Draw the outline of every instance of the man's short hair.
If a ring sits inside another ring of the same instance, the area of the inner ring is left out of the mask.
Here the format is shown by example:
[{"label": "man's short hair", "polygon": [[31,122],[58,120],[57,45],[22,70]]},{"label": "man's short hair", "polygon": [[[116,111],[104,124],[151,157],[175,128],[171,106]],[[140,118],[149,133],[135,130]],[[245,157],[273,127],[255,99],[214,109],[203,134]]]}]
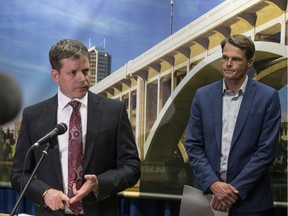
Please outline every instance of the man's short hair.
[{"label": "man's short hair", "polygon": [[69,58],[78,59],[82,57],[83,56],[87,56],[89,59],[89,53],[87,48],[84,44],[79,41],[70,39],[65,39],[58,42],[53,46],[51,48],[49,52],[49,58],[52,69],[56,69],[59,73],[62,66],[61,61],[61,60],[65,58]]},{"label": "man's short hair", "polygon": [[247,59],[248,60],[254,58],[255,50],[255,46],[252,40],[249,38],[243,35],[239,34],[231,36],[228,38],[224,39],[221,43],[222,53],[224,48],[224,45],[225,47],[226,43],[229,43],[236,47],[240,48],[244,52]]}]

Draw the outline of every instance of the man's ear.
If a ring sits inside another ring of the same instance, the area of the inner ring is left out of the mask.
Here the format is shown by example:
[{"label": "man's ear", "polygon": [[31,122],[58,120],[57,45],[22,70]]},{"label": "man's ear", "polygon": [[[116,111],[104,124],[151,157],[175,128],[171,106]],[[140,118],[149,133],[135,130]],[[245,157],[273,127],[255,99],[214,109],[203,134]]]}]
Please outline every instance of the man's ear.
[{"label": "man's ear", "polygon": [[252,57],[249,61],[248,59],[248,67],[251,67],[253,65],[254,61],[254,59]]},{"label": "man's ear", "polygon": [[59,82],[59,74],[57,70],[56,69],[52,69],[51,74],[52,79],[57,83]]}]

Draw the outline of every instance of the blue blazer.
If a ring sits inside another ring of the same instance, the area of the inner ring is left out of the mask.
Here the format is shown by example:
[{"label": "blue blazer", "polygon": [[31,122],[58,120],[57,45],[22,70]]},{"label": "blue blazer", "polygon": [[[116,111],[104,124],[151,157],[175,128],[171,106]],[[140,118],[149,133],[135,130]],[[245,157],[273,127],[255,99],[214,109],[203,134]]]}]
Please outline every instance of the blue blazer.
[{"label": "blue blazer", "polygon": [[[140,161],[137,148],[135,144],[131,127],[127,114],[125,104],[119,101],[110,99],[88,92],[88,111],[86,143],[83,161],[83,170],[84,174],[94,174],[98,177],[99,187],[97,198],[92,192],[83,199],[83,208],[85,216],[110,216],[118,215],[118,209],[117,193],[136,184],[140,177]],[[58,104],[57,95],[36,105],[28,107],[24,109],[21,127],[13,162],[11,180],[12,187],[20,192],[23,164],[26,153],[32,144],[54,129],[57,123],[57,108]],[[63,187],[60,158],[58,147],[50,150],[48,154],[42,162],[37,173],[37,178],[33,179],[27,191],[27,195],[36,205],[36,215],[49,215],[64,216],[64,210],[52,212],[43,206],[42,194],[46,189],[51,188],[57,189],[63,191]],[[27,161],[26,171],[23,182],[27,181],[30,174],[41,157],[45,145],[33,150]],[[58,139],[52,140],[54,146],[58,146]]]},{"label": "blue blazer", "polygon": [[[271,187],[268,168],[275,158],[277,153],[281,116],[280,102],[278,92],[274,89],[261,83],[248,78],[248,82],[244,93],[242,102],[237,119],[232,139],[227,171],[227,182],[235,187],[239,192],[239,199],[230,210],[242,212],[252,212],[265,210],[273,206]],[[197,90],[192,103],[189,120],[186,132],[186,138],[185,145],[191,166],[195,177],[194,186],[205,193],[209,193],[209,186],[219,179],[222,127],[222,103],[223,79]]]}]

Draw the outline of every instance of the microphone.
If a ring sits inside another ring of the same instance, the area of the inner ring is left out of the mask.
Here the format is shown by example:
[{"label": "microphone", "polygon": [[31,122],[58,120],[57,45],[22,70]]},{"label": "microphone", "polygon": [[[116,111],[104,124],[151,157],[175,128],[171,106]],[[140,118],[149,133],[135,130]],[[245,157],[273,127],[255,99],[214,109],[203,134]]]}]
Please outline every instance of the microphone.
[{"label": "microphone", "polygon": [[5,124],[9,122],[14,119],[19,112],[21,108],[22,104],[22,97],[21,90],[17,82],[13,78],[12,76],[4,72],[0,71],[0,122],[0,126]]},{"label": "microphone", "polygon": [[57,124],[55,128],[50,132],[42,138],[36,142],[36,143],[32,145],[32,148],[37,148],[42,145],[46,143],[51,139],[56,136],[64,134],[67,130],[67,125],[64,123],[59,123],[61,124]]}]

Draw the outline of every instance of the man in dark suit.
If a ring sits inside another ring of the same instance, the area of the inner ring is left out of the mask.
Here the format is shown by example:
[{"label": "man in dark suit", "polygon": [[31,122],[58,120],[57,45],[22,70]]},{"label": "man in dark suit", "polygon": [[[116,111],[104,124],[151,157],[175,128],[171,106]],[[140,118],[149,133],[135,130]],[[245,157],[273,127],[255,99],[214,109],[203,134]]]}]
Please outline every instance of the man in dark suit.
[{"label": "man in dark suit", "polygon": [[[42,162],[26,193],[28,197],[36,204],[36,215],[62,215],[109,216],[118,215],[118,208],[117,193],[135,185],[140,177],[140,161],[124,103],[97,95],[89,91],[90,77],[90,68],[88,50],[80,41],[66,39],[59,42],[52,47],[49,53],[49,57],[52,68],[52,79],[59,84],[58,92],[54,97],[24,109],[21,127],[13,162],[11,181],[12,187],[20,192],[23,187],[30,177],[46,146],[33,149],[27,160],[23,178],[22,173],[26,153],[33,144],[52,130],[59,123],[65,123],[69,130],[72,124],[70,117],[74,111],[69,101],[73,101],[80,105],[78,111],[81,121],[73,124],[79,128],[72,132],[67,132],[50,141],[58,148],[52,148]],[[75,159],[71,157],[70,143],[80,145],[78,151],[82,162],[78,169],[81,183],[70,182],[70,164]],[[70,136],[76,136],[80,134],[79,141],[71,141]],[[72,205],[77,205],[78,211],[72,209]],[[70,183],[72,186],[68,195]]]},{"label": "man in dark suit", "polygon": [[255,49],[254,43],[248,37],[241,35],[235,35],[226,39],[221,43],[222,51],[221,65],[224,79],[198,89],[194,97],[190,112],[190,116],[187,128],[185,144],[190,163],[195,176],[194,186],[206,193],[212,193],[214,198],[211,204],[215,211],[229,212],[229,216],[265,216],[271,215],[273,204],[268,168],[276,157],[278,146],[278,139],[281,119],[280,102],[278,93],[275,89],[253,80],[247,76],[247,70],[253,65]]}]

